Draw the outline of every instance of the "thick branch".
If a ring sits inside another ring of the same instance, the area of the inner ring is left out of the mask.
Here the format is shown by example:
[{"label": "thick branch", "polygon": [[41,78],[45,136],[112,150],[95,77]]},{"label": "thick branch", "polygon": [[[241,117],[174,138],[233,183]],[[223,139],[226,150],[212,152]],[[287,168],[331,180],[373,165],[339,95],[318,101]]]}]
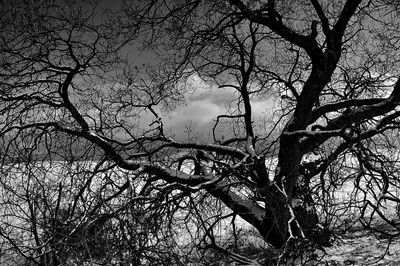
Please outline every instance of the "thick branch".
[{"label": "thick branch", "polygon": [[371,98],[369,99],[348,99],[337,102],[331,103],[329,103],[314,109],[311,115],[311,119],[310,123],[314,122],[319,118],[327,113],[337,111],[341,109],[350,107],[367,105],[371,105],[379,103],[385,100],[386,99],[378,98]]},{"label": "thick branch", "polygon": [[354,14],[357,8],[362,1],[363,0],[347,0],[343,8],[339,18],[332,31],[335,39],[340,40],[342,39],[346,29],[347,25],[351,18]]},{"label": "thick branch", "polygon": [[236,7],[241,11],[243,16],[253,22],[266,26],[286,40],[306,50],[309,55],[318,53],[320,50],[317,43],[314,38],[312,38],[309,36],[305,36],[297,33],[292,30],[284,25],[281,20],[276,17],[280,17],[279,16],[276,11],[274,5],[274,1],[268,1],[268,15],[266,15],[261,12],[256,10],[252,10],[245,5],[242,1],[238,0],[229,0],[230,3]]},{"label": "thick branch", "polygon": [[222,201],[228,207],[239,215],[245,220],[259,229],[264,218],[265,210],[252,200],[242,198],[230,189],[231,185],[225,181],[212,176],[194,175],[190,175],[180,171],[154,166],[145,167],[145,171],[151,173],[159,179],[165,180],[169,183],[178,182],[176,183],[192,186],[198,186],[202,184],[206,184],[203,187],[212,195]]},{"label": "thick branch", "polygon": [[78,72],[78,69],[81,67],[78,65],[75,70],[70,72],[67,76],[65,80],[60,89],[60,94],[64,102],[65,106],[69,111],[73,117],[78,123],[82,128],[83,131],[89,131],[89,126],[85,120],[76,108],[71,102],[69,98],[68,88],[69,88],[74,77]]},{"label": "thick branch", "polygon": [[323,11],[323,10],[318,0],[311,0],[311,2],[322,24],[322,27],[323,31],[327,37],[330,33],[329,22]]},{"label": "thick branch", "polygon": [[[366,99],[365,101],[359,100],[352,102],[352,99],[347,101],[351,103],[364,103],[368,102],[371,104],[367,106],[363,105],[348,113],[342,115],[328,122],[325,128],[328,132],[331,131],[343,129],[344,127],[353,123],[360,123],[363,121],[387,114],[395,109],[400,100],[400,78],[396,83],[391,95],[385,99]],[[381,119],[378,123],[375,129],[369,130],[362,135],[362,138],[371,137],[386,130],[385,126],[390,124],[394,119],[400,116],[399,112],[396,112]],[[315,135],[302,142],[302,152],[306,153],[330,138],[329,134],[325,135],[321,134],[319,135]],[[342,105],[339,102],[336,107]],[[370,103],[377,102],[374,104]]]}]

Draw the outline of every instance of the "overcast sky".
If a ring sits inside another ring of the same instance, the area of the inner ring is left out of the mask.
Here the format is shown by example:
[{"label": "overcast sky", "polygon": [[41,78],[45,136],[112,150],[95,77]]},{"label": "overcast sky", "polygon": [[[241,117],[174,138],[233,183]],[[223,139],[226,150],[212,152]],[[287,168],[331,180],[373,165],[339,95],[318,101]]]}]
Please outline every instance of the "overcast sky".
[{"label": "overcast sky", "polygon": [[[234,93],[234,89],[223,89],[211,86],[197,76],[193,76],[190,85],[194,90],[192,94],[187,95],[185,103],[180,104],[172,113],[162,113],[162,120],[164,124],[164,130],[178,140],[183,140],[187,139],[189,133],[192,137],[199,136],[201,140],[205,141],[209,138],[218,115],[227,114],[228,107],[238,95]],[[155,61],[155,55],[150,52],[140,52],[137,45],[133,44],[128,46],[124,51],[125,55],[128,56],[130,63],[139,67],[143,64],[153,64]],[[263,117],[270,114],[270,110],[274,103],[272,99],[258,100],[252,102],[253,110],[253,118],[256,123]],[[103,0],[99,2],[100,7],[107,9],[117,8],[121,4],[120,0]],[[143,121],[142,125],[144,130],[151,122],[154,118],[149,111],[143,117]],[[18,0],[12,5],[22,4],[23,0]],[[190,127],[191,132],[187,132]],[[3,0],[3,6],[6,4]]]}]

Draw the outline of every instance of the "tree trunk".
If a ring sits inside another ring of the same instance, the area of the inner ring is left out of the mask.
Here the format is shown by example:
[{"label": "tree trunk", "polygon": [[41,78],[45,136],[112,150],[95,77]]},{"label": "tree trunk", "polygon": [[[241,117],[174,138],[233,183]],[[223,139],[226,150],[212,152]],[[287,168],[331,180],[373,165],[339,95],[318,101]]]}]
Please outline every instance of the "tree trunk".
[{"label": "tree trunk", "polygon": [[[291,206],[292,213],[289,210],[288,201],[286,196],[281,193],[280,188],[274,185],[273,184],[265,195],[265,215],[262,224],[259,226],[255,225],[255,226],[263,237],[266,242],[279,249],[282,248],[290,237],[302,239],[304,234],[305,238],[317,244],[324,246],[330,246],[330,241],[329,232],[317,226],[319,219],[312,205],[304,204]],[[306,195],[296,195],[296,199],[304,200]],[[300,191],[296,186],[294,191]],[[289,220],[294,217],[296,219]]]},{"label": "tree trunk", "polygon": [[265,216],[260,229],[258,228],[259,232],[264,238],[266,242],[277,248],[281,248],[285,244],[288,237],[288,222],[290,218],[286,202],[286,198],[279,190],[275,185],[271,185],[264,196],[265,200]]},{"label": "tree trunk", "polygon": [[[300,184],[300,171],[302,155],[298,140],[292,137],[282,135],[280,145],[279,158],[275,179],[275,183],[270,185],[267,190],[264,191],[262,196],[265,200],[265,216],[261,227],[257,228],[266,241],[276,248],[281,248],[290,237],[303,238],[303,233],[305,238],[324,246],[329,245],[329,238],[321,237],[321,228],[317,226],[319,220],[314,209],[310,189],[307,182],[304,184]],[[297,203],[302,201],[302,205]],[[290,206],[293,213],[290,212]],[[291,203],[296,202],[296,204]]]}]

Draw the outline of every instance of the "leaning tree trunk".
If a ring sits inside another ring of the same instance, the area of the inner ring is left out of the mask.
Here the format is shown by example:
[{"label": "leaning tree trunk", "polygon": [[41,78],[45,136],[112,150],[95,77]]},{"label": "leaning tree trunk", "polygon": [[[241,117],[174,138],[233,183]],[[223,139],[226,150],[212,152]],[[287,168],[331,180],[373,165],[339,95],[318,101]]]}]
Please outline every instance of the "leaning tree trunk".
[{"label": "leaning tree trunk", "polygon": [[280,248],[286,243],[289,238],[305,238],[323,246],[329,245],[329,239],[322,237],[320,227],[318,226],[319,220],[314,208],[310,188],[300,173],[302,154],[298,140],[295,137],[283,136],[281,138],[277,169],[274,182],[264,192],[265,205],[266,211],[262,227],[257,229],[263,235],[266,241],[275,247]]},{"label": "leaning tree trunk", "polygon": [[318,240],[323,239],[318,236],[318,218],[313,208],[313,204],[310,189],[307,182],[298,182],[305,179],[300,178],[301,159],[303,155],[299,143],[297,139],[286,135],[282,135],[281,140],[275,179],[272,183],[269,181],[268,174],[265,167],[265,158],[261,158],[255,159],[254,168],[255,177],[253,178],[257,183],[259,198],[262,198],[265,204],[265,210],[264,217],[261,222],[253,221],[248,221],[253,224],[268,243],[277,248],[281,248],[286,244],[289,239],[303,239],[305,238],[323,245],[329,244]]}]

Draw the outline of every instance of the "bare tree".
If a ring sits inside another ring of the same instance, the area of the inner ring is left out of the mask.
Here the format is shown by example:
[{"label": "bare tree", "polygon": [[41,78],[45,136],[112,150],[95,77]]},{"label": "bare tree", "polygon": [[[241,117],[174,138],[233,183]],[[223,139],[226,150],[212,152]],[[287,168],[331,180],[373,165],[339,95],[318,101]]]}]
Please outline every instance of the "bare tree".
[{"label": "bare tree", "polygon": [[[190,261],[191,250],[181,248],[183,244],[177,242],[178,228],[185,229],[196,242],[197,250],[209,247],[243,263],[252,262],[223,245],[217,229],[225,221],[230,221],[235,239],[237,216],[254,227],[264,241],[278,249],[290,249],[306,242],[327,245],[331,242],[327,231],[333,216],[355,210],[364,225],[372,228],[377,217],[398,231],[398,224],[392,216],[397,202],[398,172],[398,126],[400,87],[398,80],[398,7],[395,2],[375,0],[309,1],[154,1],[123,3],[121,9],[106,12],[90,1],[72,5],[60,2],[41,4],[26,2],[17,7],[3,9],[1,21],[0,103],[2,175],[1,179],[2,203],[5,207],[0,234],[13,250],[30,262],[41,265],[64,263],[73,257],[82,261],[102,261],[106,263],[123,263],[134,260],[139,264],[158,260],[178,264]],[[226,113],[216,114],[210,142],[175,139],[164,126],[163,113],[176,107],[197,84],[187,82],[194,76],[214,89],[223,88],[232,91],[234,97]],[[158,55],[157,65],[136,68],[134,60],[124,57],[133,41]],[[276,103],[273,117],[265,118],[263,126],[258,128],[253,103],[273,99]],[[352,191],[344,206],[336,204],[335,193],[351,184]],[[153,116],[151,125],[144,125],[144,112]]]}]

